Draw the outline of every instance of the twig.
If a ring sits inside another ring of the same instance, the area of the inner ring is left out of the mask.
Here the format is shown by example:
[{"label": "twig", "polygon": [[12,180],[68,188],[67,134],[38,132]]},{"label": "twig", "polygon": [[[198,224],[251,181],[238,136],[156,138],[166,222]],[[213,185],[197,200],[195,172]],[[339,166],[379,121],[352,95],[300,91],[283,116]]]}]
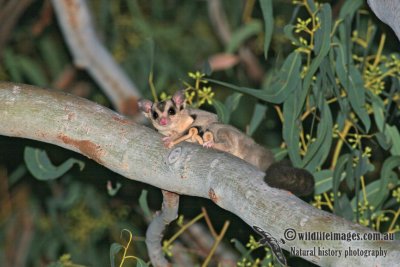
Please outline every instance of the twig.
[{"label": "twig", "polygon": [[206,210],[203,206],[202,208],[202,212],[204,215],[205,220],[208,227],[211,233],[214,238],[217,238],[218,236],[213,226]]},{"label": "twig", "polygon": [[230,223],[231,222],[227,221],[225,222],[220,234],[218,236],[214,243],[213,247],[211,249],[209,254],[206,259],[202,265],[202,267],[207,267],[211,259],[214,254],[219,243],[220,243],[228,228]]}]

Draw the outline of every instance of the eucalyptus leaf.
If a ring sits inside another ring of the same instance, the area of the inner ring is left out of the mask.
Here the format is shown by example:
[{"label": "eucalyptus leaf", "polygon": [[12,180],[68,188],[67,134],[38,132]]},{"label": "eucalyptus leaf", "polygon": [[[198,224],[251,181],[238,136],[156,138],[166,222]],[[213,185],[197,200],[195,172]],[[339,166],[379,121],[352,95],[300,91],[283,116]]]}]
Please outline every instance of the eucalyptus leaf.
[{"label": "eucalyptus leaf", "polygon": [[332,189],[333,173],[333,171],[328,169],[324,170],[322,170],[315,173],[313,175],[315,179],[315,185],[314,194],[317,195],[321,194],[328,191]]},{"label": "eucalyptus leaf", "polygon": [[[303,90],[308,91],[311,84],[312,79],[314,75],[318,69],[324,58],[328,55],[331,43],[330,38],[332,23],[332,15],[331,8],[329,4],[323,4],[319,13],[318,14],[318,18],[320,19],[321,27],[316,31],[315,36],[315,44],[317,56],[313,60],[310,66],[304,79],[303,86]],[[304,102],[303,98],[300,102]]]},{"label": "eucalyptus leaf", "polygon": [[272,0],[260,0],[260,4],[263,16],[264,22],[264,56],[266,60],[268,57],[268,52],[270,44],[272,37],[274,25],[273,10]]},{"label": "eucalyptus leaf", "polygon": [[110,261],[111,267],[115,267],[115,257],[123,248],[123,246],[121,244],[117,243],[113,243],[110,247]]},{"label": "eucalyptus leaf", "polygon": [[229,119],[231,114],[231,113],[236,110],[238,106],[242,96],[244,96],[240,93],[236,93],[236,92],[227,97],[225,101],[225,105],[229,113]]},{"label": "eucalyptus leaf", "polygon": [[140,258],[136,258],[136,267],[146,267],[149,265],[141,259]]},{"label": "eucalyptus leaf", "polygon": [[149,208],[147,200],[148,191],[143,189],[139,198],[139,205],[142,210],[147,218],[152,218],[152,214]]},{"label": "eucalyptus leaf", "polygon": [[[368,204],[373,207],[376,208],[378,204],[375,200],[380,199],[384,196],[384,193],[380,186],[380,182],[381,181],[377,180],[376,181],[369,183],[365,188],[366,195],[365,197],[363,192],[361,192],[361,195],[358,199],[357,196],[353,197],[352,202],[351,200],[351,205],[353,209],[356,209],[358,204],[356,199],[360,200],[366,198],[368,199]],[[370,201],[373,200],[372,202]]]},{"label": "eucalyptus leaf", "polygon": [[50,72],[52,81],[53,80],[55,80],[63,70],[65,63],[63,60],[62,54],[59,52],[62,51],[58,46],[55,40],[47,36],[45,36],[40,39],[39,43],[39,48],[41,52],[41,56],[42,56],[47,66],[47,70]]},{"label": "eucalyptus leaf", "polygon": [[312,171],[317,167],[323,164],[329,154],[331,146],[332,140],[332,132],[333,126],[332,115],[328,104],[324,101],[321,112],[321,119],[318,126],[316,141],[310,144],[304,157],[302,164],[303,167],[310,171]]},{"label": "eucalyptus leaf", "polygon": [[379,97],[376,97],[372,98],[372,104],[374,119],[376,124],[379,131],[382,132],[384,131],[385,122],[384,107],[383,101]]},{"label": "eucalyptus leaf", "polygon": [[380,132],[380,133],[375,134],[375,136],[380,146],[385,150],[386,150],[390,149],[391,145],[392,145],[391,138],[383,133]]},{"label": "eucalyptus leaf", "polygon": [[246,258],[252,261],[254,259],[251,256],[251,250],[246,249],[246,248],[239,240],[235,239],[231,239],[231,241],[234,245],[235,249],[240,252],[241,257]]},{"label": "eucalyptus leaf", "polygon": [[237,51],[238,49],[243,43],[245,41],[252,36],[257,34],[262,31],[262,27],[260,21],[256,20],[254,20],[242,26],[232,34],[232,37],[229,43],[226,48],[226,52],[229,53],[233,53]]},{"label": "eucalyptus leaf", "polygon": [[345,207],[339,207],[339,202],[337,201],[339,197],[338,198],[339,186],[341,181],[343,177],[342,173],[345,173],[346,166],[351,160],[351,155],[349,154],[345,154],[341,156],[340,156],[336,163],[335,168],[333,174],[333,185],[334,205],[334,210],[335,214],[341,213],[338,211],[341,210]]},{"label": "eucalyptus leaf", "polygon": [[340,83],[341,83],[348,94],[348,98],[350,102],[352,108],[363,123],[365,127],[366,131],[368,131],[370,127],[371,122],[367,111],[365,107],[366,102],[365,95],[366,91],[363,84],[363,80],[361,74],[357,68],[351,65],[347,69],[346,64],[345,56],[342,45],[338,45],[338,46],[335,50],[337,54],[336,69]]},{"label": "eucalyptus leaf", "polygon": [[226,124],[227,123],[229,122],[229,118],[230,116],[226,107],[223,103],[215,99],[213,101],[213,105],[217,113],[218,117],[221,122]]},{"label": "eucalyptus leaf", "polygon": [[257,103],[255,106],[252,118],[250,122],[248,135],[249,134],[251,137],[257,129],[264,118],[265,117],[265,113],[267,110],[267,106],[263,104]]},{"label": "eucalyptus leaf", "polygon": [[15,82],[22,82],[23,80],[21,67],[20,69],[18,62],[17,57],[13,51],[9,48],[5,48],[3,51],[3,63],[8,72],[9,72],[11,80]]},{"label": "eucalyptus leaf", "polygon": [[42,67],[36,62],[30,58],[29,57],[21,56],[17,56],[16,58],[19,67],[23,76],[25,76],[28,82],[36,85],[44,87],[48,85],[50,83],[49,82],[46,76]]},{"label": "eucalyptus leaf", "polygon": [[10,187],[16,183],[27,173],[27,169],[25,165],[26,164],[20,164],[9,176],[9,183]]},{"label": "eucalyptus leaf", "polygon": [[[299,146],[300,126],[300,122],[296,111],[298,108],[298,95],[300,90],[296,90],[295,92],[291,94],[285,102],[283,106],[283,116],[285,119],[283,123],[283,138],[287,146],[288,153],[291,160],[295,167],[300,167],[301,165],[300,150]],[[301,82],[297,85],[301,88]]]},{"label": "eucalyptus leaf", "polygon": [[364,3],[364,1],[362,0],[352,0],[350,1],[345,1],[339,13],[339,19],[343,19],[347,16],[353,17],[355,13]]},{"label": "eucalyptus leaf", "polygon": [[218,115],[219,120],[224,124],[228,124],[229,123],[232,112],[237,108],[239,103],[242,96],[242,94],[240,93],[236,93],[236,92],[227,97],[224,104],[217,100],[213,100],[213,103]]},{"label": "eucalyptus leaf", "polygon": [[400,154],[400,135],[398,130],[396,126],[391,126],[387,124],[386,125],[386,129],[385,133],[387,137],[391,140],[391,144],[392,144],[390,151],[392,155],[397,156],[399,156]]},{"label": "eucalyptus leaf", "polygon": [[344,194],[335,200],[335,214],[336,214],[350,221],[353,221],[354,215],[354,214],[349,198],[347,197],[348,196]]},{"label": "eucalyptus leaf", "polygon": [[85,165],[82,161],[71,158],[67,160],[57,167],[53,165],[48,157],[47,153],[43,150],[30,147],[25,147],[24,154],[24,160],[27,167],[31,174],[36,178],[43,181],[48,180],[53,180],[58,178],[65,174],[69,170],[73,167],[74,164],[77,164],[82,171]]},{"label": "eucalyptus leaf", "polygon": [[301,45],[298,39],[294,36],[293,32],[295,28],[295,26],[290,24],[285,26],[284,26],[283,30],[286,37],[290,39],[290,40],[294,45],[299,46]]},{"label": "eucalyptus leaf", "polygon": [[[375,182],[378,182],[377,188],[378,186],[378,192],[374,192],[374,195],[368,197],[370,204],[376,207],[381,206],[386,199],[389,195],[390,190],[397,186],[399,183],[399,177],[392,170],[396,167],[400,166],[400,156],[391,156],[384,161],[381,171],[380,175],[380,179]],[[367,193],[368,195],[368,190]]]},{"label": "eucalyptus leaf", "polygon": [[259,99],[269,102],[273,103],[278,104],[282,103],[288,96],[291,92],[295,90],[298,85],[301,81],[300,73],[301,63],[301,57],[299,53],[294,51],[288,56],[283,65],[278,75],[278,80],[274,82],[270,88],[266,88],[262,90],[238,86],[224,82],[219,81],[211,79],[208,79],[208,81],[227,87],[239,92],[251,95]]}]

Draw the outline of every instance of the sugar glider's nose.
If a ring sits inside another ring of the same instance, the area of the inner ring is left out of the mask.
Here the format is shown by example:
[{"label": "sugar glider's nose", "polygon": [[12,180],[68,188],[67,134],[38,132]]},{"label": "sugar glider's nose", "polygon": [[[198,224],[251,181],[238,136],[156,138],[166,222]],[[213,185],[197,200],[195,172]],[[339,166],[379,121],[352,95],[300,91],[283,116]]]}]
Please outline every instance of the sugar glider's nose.
[{"label": "sugar glider's nose", "polygon": [[162,117],[160,120],[160,125],[164,126],[167,125],[168,120],[166,119],[168,118]]}]

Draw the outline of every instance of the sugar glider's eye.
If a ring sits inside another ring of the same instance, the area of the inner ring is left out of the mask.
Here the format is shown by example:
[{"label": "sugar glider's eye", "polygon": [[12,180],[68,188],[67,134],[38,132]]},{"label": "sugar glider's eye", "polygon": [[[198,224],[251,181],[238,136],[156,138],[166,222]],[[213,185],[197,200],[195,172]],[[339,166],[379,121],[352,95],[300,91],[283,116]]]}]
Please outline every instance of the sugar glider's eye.
[{"label": "sugar glider's eye", "polygon": [[153,111],[152,114],[152,116],[154,120],[158,118],[158,113],[155,111]]},{"label": "sugar glider's eye", "polygon": [[175,115],[176,113],[175,109],[171,107],[170,109],[169,107],[168,114],[171,115]]}]

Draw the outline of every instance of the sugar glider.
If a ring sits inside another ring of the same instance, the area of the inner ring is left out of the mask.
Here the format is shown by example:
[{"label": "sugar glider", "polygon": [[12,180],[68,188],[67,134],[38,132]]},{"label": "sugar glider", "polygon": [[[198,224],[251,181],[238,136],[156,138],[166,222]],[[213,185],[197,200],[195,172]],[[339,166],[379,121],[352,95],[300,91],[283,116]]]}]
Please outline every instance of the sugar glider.
[{"label": "sugar glider", "polygon": [[287,190],[299,196],[309,195],[314,190],[314,180],[312,175],[307,171],[303,169],[292,167],[289,161],[282,161],[276,162],[271,151],[258,144],[250,137],[231,125],[227,125],[219,122],[216,114],[197,109],[193,109],[186,107],[184,91],[178,91],[170,99],[163,101],[154,103],[149,100],[139,100],[139,108],[150,121],[156,130],[166,137],[163,138],[165,146],[169,148],[183,141],[196,142],[206,147],[215,149],[229,153],[246,161],[266,173],[265,181],[271,186]]}]

